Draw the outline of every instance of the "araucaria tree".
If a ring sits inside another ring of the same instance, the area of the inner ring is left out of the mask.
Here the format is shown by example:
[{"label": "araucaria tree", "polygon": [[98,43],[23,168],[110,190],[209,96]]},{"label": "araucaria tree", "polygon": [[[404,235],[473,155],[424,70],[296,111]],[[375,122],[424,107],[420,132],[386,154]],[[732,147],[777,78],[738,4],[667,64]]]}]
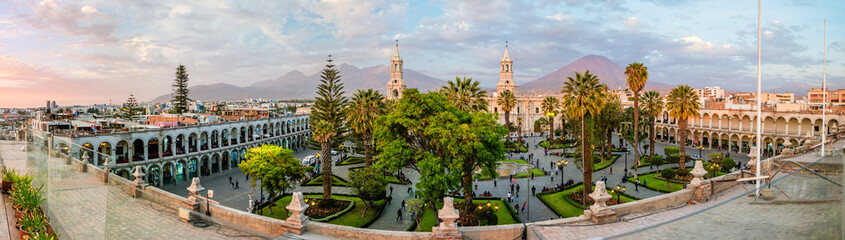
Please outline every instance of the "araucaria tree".
[{"label": "araucaria tree", "polygon": [[580,118],[581,152],[584,188],[585,189],[583,198],[587,199],[587,195],[592,192],[592,162],[591,157],[593,149],[588,139],[586,125],[586,115],[595,116],[600,112],[606,99],[607,90],[607,86],[600,83],[599,79],[586,70],[583,74],[576,72],[574,78],[570,77],[564,82],[564,86],[561,92],[565,94],[563,104],[567,113],[572,119]]},{"label": "araucaria tree", "polygon": [[486,97],[486,92],[481,89],[478,81],[475,81],[471,78],[465,78],[456,77],[455,81],[449,81],[447,86],[443,86],[441,89],[441,93],[447,97],[452,102],[456,105],[458,109],[467,112],[486,111],[488,102],[483,98]]},{"label": "araucaria tree", "polygon": [[[321,161],[324,192],[323,196],[327,199],[331,196],[331,181],[332,157],[331,152],[332,148],[341,143],[345,132],[344,124],[346,120],[343,112],[348,100],[344,95],[343,86],[339,72],[335,69],[330,54],[326,65],[321,74],[321,78],[320,83],[317,87],[317,96],[315,100],[310,118],[310,122],[313,127],[313,139],[319,143],[322,153],[320,157]],[[320,137],[317,131],[318,125],[323,125]]]},{"label": "araucaria tree", "polygon": [[559,101],[556,97],[552,96],[547,96],[541,104],[542,111],[548,116],[549,132],[549,148],[552,148],[554,143],[554,117],[557,113]]},{"label": "araucaria tree", "polygon": [[[509,117],[512,110],[516,105],[517,101],[515,95],[510,90],[506,90],[500,94],[497,100],[497,104],[501,107],[501,109],[504,113],[505,126],[510,130],[511,125]],[[510,134],[506,135],[506,140],[510,142]]]},{"label": "araucaria tree", "polygon": [[255,186],[257,179],[261,179],[261,187],[268,192],[271,200],[277,193],[283,194],[287,191],[294,189],[296,181],[304,177],[305,170],[300,164],[299,160],[294,157],[292,151],[279,146],[269,145],[263,145],[256,148],[252,148],[247,151],[244,162],[240,163],[239,167],[245,175],[250,176],[251,186]]},{"label": "araucaria tree", "polygon": [[[647,68],[642,63],[634,62],[627,66],[624,73],[627,75],[627,81],[629,88],[634,94],[633,100],[634,102],[634,121],[633,130],[635,135],[639,135],[638,125],[639,127],[639,110],[640,112],[639,103],[639,93],[645,86],[648,76]],[[634,148],[635,158],[635,166],[639,166],[640,158],[639,142],[638,138],[635,138]],[[635,178],[638,177],[635,170]]]},{"label": "araucaria tree", "polygon": [[687,136],[687,129],[688,119],[692,117],[697,116],[701,108],[698,96],[689,85],[679,85],[675,88],[673,88],[667,97],[666,107],[671,117],[677,118],[679,127],[677,141],[680,147],[680,151],[679,170],[684,167],[686,155],[685,153]]},{"label": "araucaria tree", "polygon": [[379,92],[372,89],[365,90],[360,90],[352,96],[352,101],[346,111],[349,126],[356,134],[360,139],[365,150],[365,167],[370,167],[373,162],[373,143],[372,134],[374,121],[379,116],[385,114],[387,108],[383,97]]},{"label": "araucaria tree", "polygon": [[121,109],[122,117],[124,120],[133,121],[136,117],[137,116],[140,109],[137,101],[133,94],[130,94],[130,95],[126,102]]},{"label": "araucaria tree", "polygon": [[421,94],[415,88],[404,91],[403,96],[395,106],[395,110],[377,119],[374,134],[379,152],[376,165],[385,167],[394,171],[408,166],[420,173],[420,181],[414,186],[419,190],[417,195],[436,210],[435,203],[442,200],[447,191],[457,190],[457,186],[461,186],[467,204],[471,203],[473,193],[472,182],[472,175],[477,171],[490,176],[496,176],[497,160],[504,160],[504,146],[500,140],[507,132],[504,126],[497,124],[492,114],[484,112],[468,112],[461,110],[444,96],[437,92]]},{"label": "araucaria tree", "polygon": [[181,114],[187,111],[188,104],[192,100],[187,96],[189,95],[188,82],[189,81],[188,74],[184,65],[179,65],[176,70],[176,77],[172,86],[172,96],[173,112],[177,114]]},{"label": "araucaria tree", "polygon": [[655,132],[655,120],[658,115],[663,111],[663,102],[658,91],[646,91],[641,97],[641,101],[643,102],[643,110],[645,110],[649,117],[650,128],[649,131],[649,144],[650,156],[654,156]]}]

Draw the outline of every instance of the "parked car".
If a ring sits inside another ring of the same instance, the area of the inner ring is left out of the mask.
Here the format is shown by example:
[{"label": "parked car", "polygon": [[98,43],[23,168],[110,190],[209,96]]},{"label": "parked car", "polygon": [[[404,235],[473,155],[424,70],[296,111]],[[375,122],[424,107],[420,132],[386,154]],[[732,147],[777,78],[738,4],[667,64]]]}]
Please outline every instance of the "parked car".
[{"label": "parked car", "polygon": [[310,155],[308,156],[307,156],[301,160],[301,165],[305,167],[310,166],[314,166],[316,163],[316,159],[317,159],[314,155]]}]

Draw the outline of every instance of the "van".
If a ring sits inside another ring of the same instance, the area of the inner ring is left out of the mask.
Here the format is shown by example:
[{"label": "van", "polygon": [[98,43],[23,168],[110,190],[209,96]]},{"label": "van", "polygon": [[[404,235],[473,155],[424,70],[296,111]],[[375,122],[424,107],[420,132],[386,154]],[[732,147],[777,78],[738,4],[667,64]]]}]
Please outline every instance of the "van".
[{"label": "van", "polygon": [[314,155],[311,155],[307,156],[301,160],[301,165],[305,167],[310,166],[314,166],[316,162],[316,158]]}]

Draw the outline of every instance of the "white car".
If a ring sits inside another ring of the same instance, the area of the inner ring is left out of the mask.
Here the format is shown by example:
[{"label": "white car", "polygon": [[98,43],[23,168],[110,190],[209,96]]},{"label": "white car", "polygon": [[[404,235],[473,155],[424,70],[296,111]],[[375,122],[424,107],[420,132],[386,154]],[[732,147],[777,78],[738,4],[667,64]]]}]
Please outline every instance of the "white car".
[{"label": "white car", "polygon": [[311,155],[307,156],[301,160],[301,165],[305,167],[309,166],[313,166],[316,162],[316,158],[314,155]]},{"label": "white car", "polygon": [[340,153],[334,150],[331,150],[331,153],[334,157],[334,155],[338,155]]}]

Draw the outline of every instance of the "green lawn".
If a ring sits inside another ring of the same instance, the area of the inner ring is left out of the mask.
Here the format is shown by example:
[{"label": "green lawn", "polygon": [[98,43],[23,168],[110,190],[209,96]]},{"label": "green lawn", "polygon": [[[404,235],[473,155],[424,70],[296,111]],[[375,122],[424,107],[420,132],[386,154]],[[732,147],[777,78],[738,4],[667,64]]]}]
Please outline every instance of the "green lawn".
[{"label": "green lawn", "polygon": [[[579,185],[579,186],[556,193],[543,195],[539,197],[543,203],[551,209],[558,215],[564,218],[573,217],[579,216],[583,214],[583,210],[580,205],[581,204],[575,205],[564,199],[569,193],[583,189],[583,185]],[[628,202],[637,201],[634,199],[628,198],[623,195],[621,198],[624,202]],[[608,190],[607,192],[614,198],[618,197]]]},{"label": "green lawn", "polygon": [[[525,146],[521,146],[519,152],[527,152],[527,148]],[[505,147],[505,150],[508,151],[513,151],[517,150],[515,148]]]},{"label": "green lawn", "polygon": [[[498,218],[498,225],[502,225],[511,224],[517,223],[517,221],[513,218],[505,207],[506,203],[504,203],[500,200],[489,200],[493,206],[497,204],[501,207],[496,211],[496,215]],[[435,214],[430,208],[426,208],[425,213],[422,215],[421,220],[420,228],[422,232],[430,232],[432,228],[436,223],[435,218]],[[454,203],[456,206],[464,200],[462,199],[454,199]],[[473,200],[473,203],[486,203],[488,200]],[[440,201],[437,205],[438,210],[444,205]],[[410,217],[410,212],[405,216]]]},{"label": "green lawn", "polygon": [[[646,181],[646,188],[661,192],[672,192],[677,191],[683,189],[683,184],[676,183],[672,182],[669,182],[669,187],[668,189],[666,181],[655,178],[658,173],[650,173],[652,174],[639,175],[640,181]],[[635,183],[636,179],[632,177],[628,178],[629,182]]]},{"label": "green lawn", "polygon": [[[385,204],[385,200],[379,200],[374,202],[374,206],[364,213],[366,206],[364,202],[360,198],[354,197],[333,195],[332,198],[342,200],[350,200],[355,202],[355,207],[344,215],[330,221],[327,223],[355,227],[360,227],[370,222],[379,215],[383,205]],[[265,208],[262,215],[283,220],[288,217],[288,213],[285,208],[286,206],[290,204],[291,196],[285,196],[276,202],[276,206],[272,208],[274,214],[269,214],[269,210]],[[321,198],[323,195],[304,195],[308,198]],[[365,215],[362,217],[362,213]]]},{"label": "green lawn", "polygon": [[[399,184],[404,185],[408,184],[407,183],[400,181],[397,177],[390,174],[386,174],[385,176],[385,180],[389,183]],[[363,167],[352,167],[354,168],[349,168],[350,171],[357,171],[360,169],[365,168]]]},{"label": "green lawn", "polygon": [[533,168],[529,170],[529,173],[520,173],[515,175],[516,178],[526,178],[530,177],[530,172],[533,172],[535,176],[535,177],[544,176],[545,176],[544,172],[539,169]]},{"label": "green lawn", "polygon": [[[572,147],[572,144],[557,143],[552,147],[549,149],[558,149],[566,147]],[[537,144],[541,147],[548,148],[549,148],[549,144],[548,141],[543,141]]]},{"label": "green lawn", "polygon": [[503,163],[506,162],[513,162],[517,164],[530,164],[525,160],[517,159],[514,159],[510,160],[506,160],[498,161]]},{"label": "green lawn", "polygon": [[365,162],[365,158],[361,157],[348,157],[348,158],[338,164],[339,166],[342,165],[349,165],[353,164],[364,163]]},{"label": "green lawn", "polygon": [[[347,181],[333,174],[332,175],[332,186],[335,186],[346,187],[348,183]],[[323,180],[322,182],[322,177],[318,177],[304,184],[302,185],[304,186],[322,186]]]},{"label": "green lawn", "polygon": [[593,164],[593,169],[594,171],[598,171],[606,168],[613,164],[621,155],[611,155],[611,159],[609,160],[603,160],[602,162],[596,163]]}]

